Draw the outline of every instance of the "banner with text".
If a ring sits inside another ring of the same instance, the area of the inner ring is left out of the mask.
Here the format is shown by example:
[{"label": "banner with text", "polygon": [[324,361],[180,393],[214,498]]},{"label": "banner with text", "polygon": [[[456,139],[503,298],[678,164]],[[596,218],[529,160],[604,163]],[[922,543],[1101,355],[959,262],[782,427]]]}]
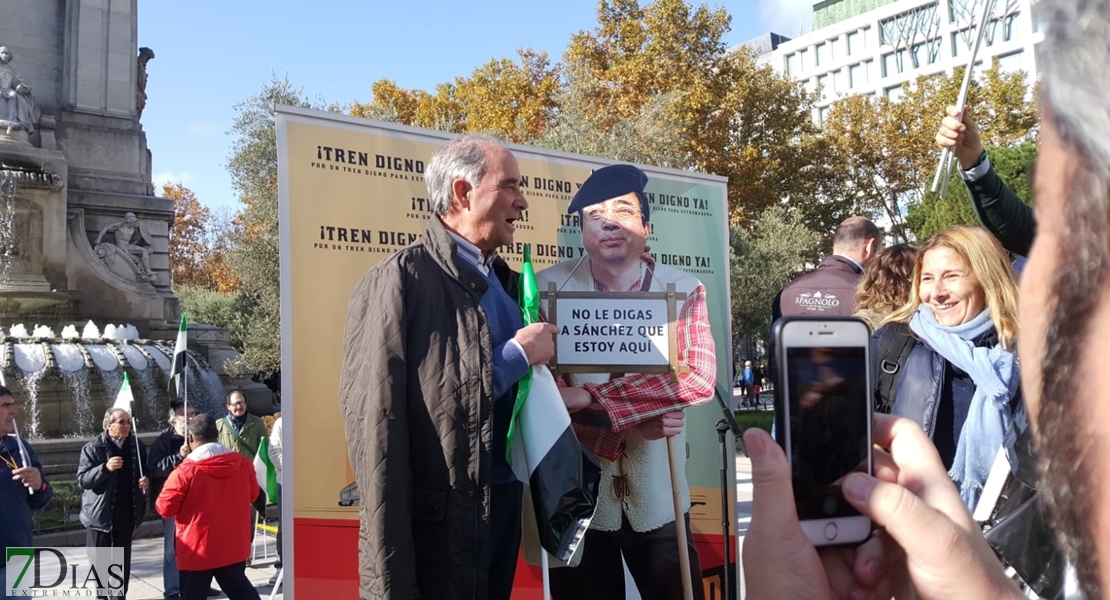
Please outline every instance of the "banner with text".
[{"label": "banner with text", "polygon": [[[291,107],[277,107],[277,122],[281,238],[282,370],[285,422],[284,517],[292,524],[293,561],[286,557],[286,573],[295,583],[285,589],[303,597],[354,597],[357,584],[357,546],[358,492],[348,461],[338,399],[347,303],[354,286],[371,266],[417,240],[431,217],[423,173],[433,153],[450,139],[448,134]],[[718,389],[731,399],[731,373],[726,182],[724,178],[643,166],[650,178],[648,192],[653,227],[649,242],[656,260],[695,275],[706,285],[718,360]],[[499,251],[509,264],[519,269],[524,244],[532,244],[536,270],[584,254],[576,215],[564,213],[575,191],[593,170],[613,161],[513,145],[522,175],[521,187],[530,205],[516,225],[515,242]],[[720,567],[720,531],[719,448],[713,427],[721,414],[716,401],[687,411],[689,454],[687,470],[693,504],[694,533],[717,540],[716,566]],[[661,318],[646,318],[636,343],[649,345],[666,318],[665,302]],[[715,560],[703,553],[702,564],[710,572]]]}]

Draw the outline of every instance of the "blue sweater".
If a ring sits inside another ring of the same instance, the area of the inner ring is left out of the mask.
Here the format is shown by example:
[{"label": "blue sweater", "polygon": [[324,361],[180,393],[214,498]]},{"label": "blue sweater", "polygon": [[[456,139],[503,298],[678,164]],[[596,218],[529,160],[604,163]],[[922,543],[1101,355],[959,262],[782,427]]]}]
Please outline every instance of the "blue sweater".
[{"label": "blue sweater", "polygon": [[[511,483],[516,480],[506,459],[506,438],[515,401],[515,384],[527,373],[530,366],[527,359],[518,346],[510,341],[518,330],[524,326],[520,308],[498,280],[494,271],[490,269],[488,274],[483,275],[489,287],[478,302],[488,321],[493,352],[494,395],[492,445],[493,463],[490,483],[494,485]],[[463,262],[482,274],[476,267],[467,261]]]},{"label": "blue sweater", "polygon": [[[12,469],[5,461],[0,461],[0,528],[0,548],[13,547],[28,547],[32,545],[32,511],[43,509],[52,497],[52,488],[30,494],[25,486],[13,480]],[[17,442],[13,436],[3,436],[0,440],[0,455],[6,459],[13,460],[22,468],[23,462]],[[30,444],[23,440],[31,464],[42,472],[42,465]]]}]

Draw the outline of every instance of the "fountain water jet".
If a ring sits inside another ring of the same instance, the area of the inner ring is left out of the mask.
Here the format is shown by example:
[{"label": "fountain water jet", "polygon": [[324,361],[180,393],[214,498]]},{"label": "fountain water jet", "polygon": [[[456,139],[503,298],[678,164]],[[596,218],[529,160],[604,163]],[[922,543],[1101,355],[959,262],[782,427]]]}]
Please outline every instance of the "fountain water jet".
[{"label": "fountain water jet", "polygon": [[[9,329],[21,337],[8,336],[0,339],[0,369],[10,374],[8,379],[17,396],[25,400],[26,435],[31,439],[93,436],[99,429],[100,416],[112,403],[122,383],[124,371],[130,372],[135,398],[135,416],[140,432],[156,431],[164,425],[165,410],[173,399],[166,390],[174,347],[169,341],[139,339],[135,327],[129,324],[103,328],[106,333],[112,331],[117,339],[90,339],[74,337],[77,327],[67,326],[61,338],[43,336],[54,332],[39,327],[28,336],[26,325],[16,324]],[[203,355],[189,350],[187,368],[189,401],[197,410],[219,417],[224,414],[224,386]],[[85,324],[85,330],[100,332],[95,323]]]}]

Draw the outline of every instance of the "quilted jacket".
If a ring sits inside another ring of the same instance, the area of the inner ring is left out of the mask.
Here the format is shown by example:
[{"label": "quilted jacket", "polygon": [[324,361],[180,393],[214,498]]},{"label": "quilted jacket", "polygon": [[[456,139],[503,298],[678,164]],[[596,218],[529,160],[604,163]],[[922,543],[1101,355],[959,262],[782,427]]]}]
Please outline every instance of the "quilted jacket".
[{"label": "quilted jacket", "polygon": [[146,510],[146,498],[139,488],[139,463],[145,464],[147,459],[145,445],[140,441],[136,444],[134,434],[130,434],[121,447],[117,447],[110,439],[106,432],[102,432],[86,444],[81,451],[76,481],[83,491],[81,504],[80,521],[86,528],[104,532],[112,531],[114,510],[117,486],[124,483],[118,480],[118,471],[109,471],[105,465],[113,456],[123,456],[131,465],[131,481],[127,484],[132,486],[132,512],[134,529],[142,524]]},{"label": "quilted jacket", "polygon": [[[358,284],[349,303],[339,397],[351,463],[360,493],[360,529],[359,546],[360,596],[364,599],[483,599],[488,596],[489,536],[489,484],[492,462],[493,363],[489,327],[478,301],[488,286],[480,275],[459,260],[453,241],[438,218],[431,218],[424,234],[416,242],[371,269]],[[493,267],[509,294],[516,298],[518,275],[498,258]]]}]

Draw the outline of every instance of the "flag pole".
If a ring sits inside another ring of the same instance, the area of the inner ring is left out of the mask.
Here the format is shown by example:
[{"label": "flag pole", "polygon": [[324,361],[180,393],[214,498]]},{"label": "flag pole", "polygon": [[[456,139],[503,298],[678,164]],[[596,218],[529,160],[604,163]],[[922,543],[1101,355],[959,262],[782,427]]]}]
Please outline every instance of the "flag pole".
[{"label": "flag pole", "polygon": [[551,596],[549,570],[549,553],[541,546],[540,550],[541,556],[542,582],[543,586],[543,593],[544,600],[551,600]]},{"label": "flag pole", "polygon": [[[30,462],[28,454],[22,439],[19,435],[17,423],[15,419],[13,419],[13,432],[20,454],[21,459],[23,463],[23,467],[27,467],[32,466]],[[0,369],[0,386],[7,387],[6,377],[2,369]],[[35,489],[27,488],[30,495],[34,495]]]},{"label": "flag pole", "polygon": [[[18,445],[21,457],[23,463],[23,467],[30,467],[32,466],[25,446],[21,437],[18,431],[18,427],[16,422],[13,418],[13,424],[14,436]],[[27,488],[30,495],[34,495],[35,489]]]},{"label": "flag pole", "polygon": [[[977,34],[971,53],[970,59],[959,91],[956,107],[962,120],[974,68],[986,29],[994,0],[982,0],[982,4]],[[937,192],[939,187],[941,199],[947,195],[948,183],[954,152],[952,148],[944,148],[931,188],[931,192]]]},{"label": "flag pole", "polygon": [[684,515],[682,509],[680,488],[681,484],[678,473],[678,454],[675,448],[675,439],[673,435],[667,438],[667,449],[669,462],[676,530],[683,590],[685,600],[693,600],[692,577],[691,579],[689,549],[687,543],[687,533]]}]

